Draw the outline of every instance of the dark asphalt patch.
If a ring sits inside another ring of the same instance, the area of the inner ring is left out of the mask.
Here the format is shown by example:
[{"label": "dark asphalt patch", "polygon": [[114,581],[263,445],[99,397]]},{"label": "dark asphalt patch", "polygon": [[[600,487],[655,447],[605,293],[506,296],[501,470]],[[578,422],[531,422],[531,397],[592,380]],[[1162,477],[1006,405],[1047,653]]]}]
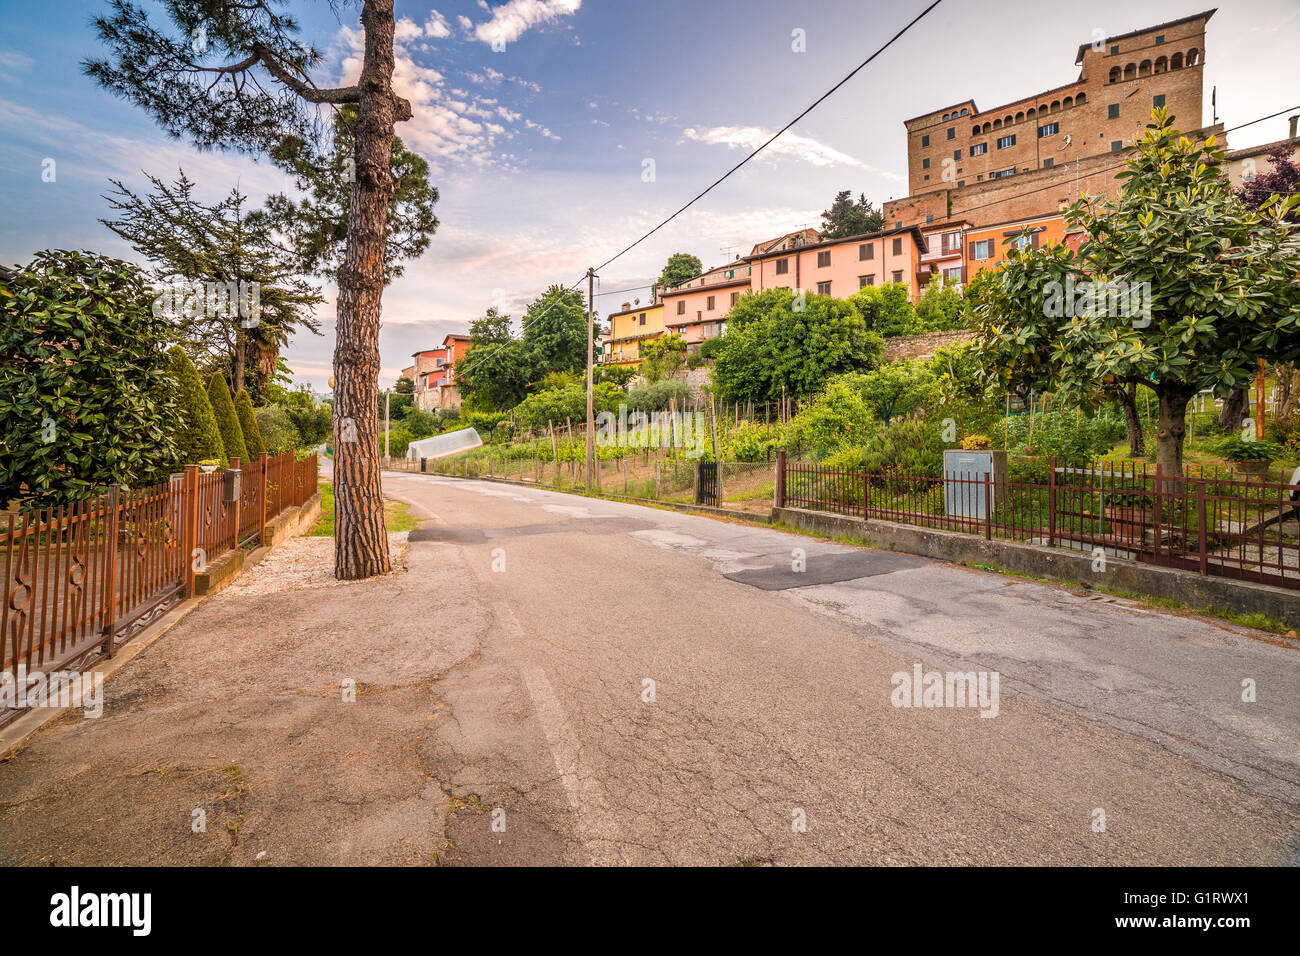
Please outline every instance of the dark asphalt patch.
[{"label": "dark asphalt patch", "polygon": [[933,561],[920,557],[885,551],[845,552],[807,555],[804,572],[792,571],[792,559],[786,554],[770,556],[774,561],[774,567],[742,570],[723,575],[730,580],[768,591],[835,583],[931,565]]}]

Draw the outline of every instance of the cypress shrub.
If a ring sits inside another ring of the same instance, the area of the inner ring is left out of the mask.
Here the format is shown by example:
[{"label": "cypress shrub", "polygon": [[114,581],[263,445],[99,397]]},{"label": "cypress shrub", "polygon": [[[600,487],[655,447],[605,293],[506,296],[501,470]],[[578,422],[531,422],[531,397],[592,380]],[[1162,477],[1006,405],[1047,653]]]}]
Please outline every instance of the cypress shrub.
[{"label": "cypress shrub", "polygon": [[169,375],[177,403],[177,419],[174,436],[177,447],[178,465],[196,464],[208,460],[222,461],[224,454],[222,440],[208,395],[204,388],[198,371],[181,345],[175,345],[168,351],[170,364]]},{"label": "cypress shrub", "polygon": [[241,462],[248,462],[248,454],[239,421],[229,389],[223,375],[218,371],[213,373],[208,386],[208,394],[227,459],[238,457]]},{"label": "cypress shrub", "polygon": [[261,436],[251,400],[246,390],[241,388],[235,395],[235,408],[247,450],[250,456],[249,461],[257,460],[265,450],[265,446]]}]

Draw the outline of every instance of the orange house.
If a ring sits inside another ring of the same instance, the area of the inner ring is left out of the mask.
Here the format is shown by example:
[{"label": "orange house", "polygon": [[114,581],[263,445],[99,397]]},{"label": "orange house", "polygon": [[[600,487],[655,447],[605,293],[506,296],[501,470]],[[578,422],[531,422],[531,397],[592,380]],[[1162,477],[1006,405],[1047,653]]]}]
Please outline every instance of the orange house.
[{"label": "orange house", "polygon": [[901,283],[908,285],[914,302],[921,292],[919,275],[921,260],[928,247],[920,227],[909,227],[799,245],[793,248],[774,250],[747,257],[752,269],[752,288],[755,293],[774,288],[802,289],[810,293],[848,298],[865,286]]},{"label": "orange house", "polygon": [[1014,245],[1036,249],[1046,245],[1064,242],[1068,236],[1065,221],[1059,213],[1045,215],[968,229],[965,234],[968,271],[968,277],[986,270],[999,268],[1006,260],[1007,253]]}]

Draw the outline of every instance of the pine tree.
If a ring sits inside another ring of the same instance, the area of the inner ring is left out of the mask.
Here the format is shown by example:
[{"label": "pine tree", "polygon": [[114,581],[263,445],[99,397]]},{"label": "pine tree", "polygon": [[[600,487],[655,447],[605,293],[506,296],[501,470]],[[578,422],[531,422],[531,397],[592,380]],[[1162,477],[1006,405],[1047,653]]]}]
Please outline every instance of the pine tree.
[{"label": "pine tree", "polygon": [[257,460],[265,450],[258,426],[252,402],[246,389],[240,389],[235,396],[234,405],[249,457],[247,461],[251,462]]},{"label": "pine tree", "polygon": [[226,459],[238,457],[242,463],[248,461],[248,454],[237,414],[224,376],[219,372],[214,372],[208,385],[208,395],[221,439]]},{"label": "pine tree", "polygon": [[177,447],[177,464],[181,466],[211,460],[220,461],[223,457],[223,445],[211,404],[198,371],[183,348],[177,344],[169,350],[170,371],[169,375],[178,408],[179,427],[175,429],[174,436]]}]

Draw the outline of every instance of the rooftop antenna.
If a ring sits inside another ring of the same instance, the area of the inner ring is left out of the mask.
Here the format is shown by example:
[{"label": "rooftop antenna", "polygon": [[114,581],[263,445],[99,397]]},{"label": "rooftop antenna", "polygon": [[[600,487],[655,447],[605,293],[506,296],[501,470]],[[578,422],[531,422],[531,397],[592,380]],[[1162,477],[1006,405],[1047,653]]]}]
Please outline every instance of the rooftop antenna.
[{"label": "rooftop antenna", "polygon": [[1217,124],[1219,120],[1217,112],[1217,85],[1212,87],[1212,95],[1211,99],[1212,107],[1213,124]]}]

